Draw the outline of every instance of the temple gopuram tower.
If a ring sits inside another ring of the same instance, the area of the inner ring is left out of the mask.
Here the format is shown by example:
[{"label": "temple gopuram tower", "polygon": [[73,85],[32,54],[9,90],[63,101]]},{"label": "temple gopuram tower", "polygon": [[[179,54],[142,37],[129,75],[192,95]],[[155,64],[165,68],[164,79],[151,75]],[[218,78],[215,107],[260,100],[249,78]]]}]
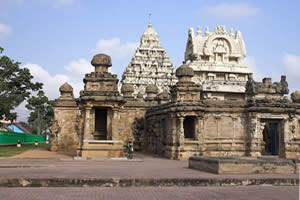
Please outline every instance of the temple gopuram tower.
[{"label": "temple gopuram tower", "polygon": [[131,61],[125,70],[122,76],[121,85],[126,84],[133,85],[134,90],[133,94],[135,97],[139,93],[145,96],[146,90],[147,85],[156,85],[158,88],[158,93],[165,91],[169,92],[169,87],[175,84],[177,80],[173,66],[171,61],[164,48],[161,46],[158,34],[152,27],[151,21],[149,21],[148,28],[144,32],[140,40],[140,44],[135,53]]},{"label": "temple gopuram tower", "polygon": [[228,34],[225,27],[226,26],[217,26],[213,32],[209,31],[207,26],[203,35],[200,27],[197,28],[196,35],[192,27],[188,30],[188,38],[185,53],[185,62],[194,70],[195,74],[193,81],[202,85],[203,89],[202,98],[205,99],[232,100],[241,100],[245,99],[245,86],[248,79],[248,76],[252,74],[252,70],[241,62],[246,56],[246,48],[240,31],[233,32],[232,27]]}]

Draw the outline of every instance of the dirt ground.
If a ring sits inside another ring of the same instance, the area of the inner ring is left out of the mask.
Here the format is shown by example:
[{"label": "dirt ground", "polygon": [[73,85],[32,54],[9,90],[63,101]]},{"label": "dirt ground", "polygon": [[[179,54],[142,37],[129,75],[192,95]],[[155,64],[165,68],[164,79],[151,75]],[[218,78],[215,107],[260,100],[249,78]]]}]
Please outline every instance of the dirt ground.
[{"label": "dirt ground", "polygon": [[32,150],[29,150],[22,153],[14,156],[10,158],[44,158],[61,159],[72,159],[73,157],[73,156],[66,153],[62,153],[52,152],[46,149],[36,149]]}]

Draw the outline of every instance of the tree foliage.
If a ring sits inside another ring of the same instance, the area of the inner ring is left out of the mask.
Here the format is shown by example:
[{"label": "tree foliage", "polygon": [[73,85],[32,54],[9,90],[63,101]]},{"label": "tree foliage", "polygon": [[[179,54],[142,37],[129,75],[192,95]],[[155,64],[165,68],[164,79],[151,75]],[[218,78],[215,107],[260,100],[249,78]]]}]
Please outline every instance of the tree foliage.
[{"label": "tree foliage", "polygon": [[4,49],[0,47],[0,119],[12,120],[16,120],[17,115],[13,110],[25,100],[29,98],[31,91],[37,91],[42,88],[42,83],[32,81],[33,77],[30,73],[29,69],[25,68],[20,68],[20,63],[13,60],[7,56],[1,56]]},{"label": "tree foliage", "polygon": [[26,106],[27,109],[32,110],[29,117],[28,116],[28,121],[29,123],[35,125],[32,127],[36,127],[36,130],[33,131],[39,134],[42,132],[46,131],[49,127],[51,121],[52,121],[54,113],[53,112],[54,101],[50,100],[47,98],[42,90],[41,90],[39,91],[38,91],[37,95],[31,97],[26,101],[28,102]]}]

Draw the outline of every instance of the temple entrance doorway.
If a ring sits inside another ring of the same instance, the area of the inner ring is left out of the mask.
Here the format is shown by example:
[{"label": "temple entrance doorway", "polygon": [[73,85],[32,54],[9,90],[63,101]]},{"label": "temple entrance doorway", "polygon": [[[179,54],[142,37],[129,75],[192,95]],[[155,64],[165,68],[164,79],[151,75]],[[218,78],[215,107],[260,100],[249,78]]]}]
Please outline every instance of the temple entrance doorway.
[{"label": "temple entrance doorway", "polygon": [[107,109],[95,109],[95,126],[94,139],[97,140],[107,140]]},{"label": "temple entrance doorway", "polygon": [[184,119],[183,125],[184,129],[184,135],[185,139],[195,139],[195,117],[193,116],[186,116]]},{"label": "temple entrance doorway", "polygon": [[262,155],[279,155],[279,148],[280,130],[280,121],[276,120],[265,120],[262,122],[265,122],[265,127],[263,131],[263,136],[264,146],[262,150]]}]

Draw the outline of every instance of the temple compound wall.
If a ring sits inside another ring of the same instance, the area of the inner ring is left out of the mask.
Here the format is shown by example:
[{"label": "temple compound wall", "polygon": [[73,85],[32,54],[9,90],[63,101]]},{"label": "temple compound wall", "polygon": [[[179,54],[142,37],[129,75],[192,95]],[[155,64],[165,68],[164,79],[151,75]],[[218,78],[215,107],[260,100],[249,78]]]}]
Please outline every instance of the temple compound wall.
[{"label": "temple compound wall", "polygon": [[225,26],[217,26],[214,32],[210,32],[206,27],[204,36],[199,26],[195,35],[192,27],[188,32],[188,38],[183,65],[175,70],[165,51],[160,45],[158,34],[152,27],[151,21],[141,38],[140,45],[135,53],[133,58],[123,74],[119,90],[117,75],[110,73],[108,69],[112,66],[111,58],[104,54],[98,54],[94,56],[91,62],[95,70],[84,77],[84,88],[80,93],[79,98],[74,98],[72,86],[66,83],[59,88],[61,96],[55,100],[54,119],[51,129],[54,139],[52,143],[52,151],[69,151],[81,157],[118,157],[123,156],[123,145],[129,141],[133,142],[135,150],[154,153],[172,159],[187,159],[191,156],[215,156],[219,157],[244,156],[258,157],[264,155],[274,155],[284,158],[300,158],[300,92],[293,92],[290,99],[286,96],[289,92],[286,77],[282,76],[280,82],[272,82],[271,78],[265,78],[260,82],[253,81],[251,69],[242,63],[246,55],[245,45],[240,31],[234,33],[232,29],[227,34]]}]

